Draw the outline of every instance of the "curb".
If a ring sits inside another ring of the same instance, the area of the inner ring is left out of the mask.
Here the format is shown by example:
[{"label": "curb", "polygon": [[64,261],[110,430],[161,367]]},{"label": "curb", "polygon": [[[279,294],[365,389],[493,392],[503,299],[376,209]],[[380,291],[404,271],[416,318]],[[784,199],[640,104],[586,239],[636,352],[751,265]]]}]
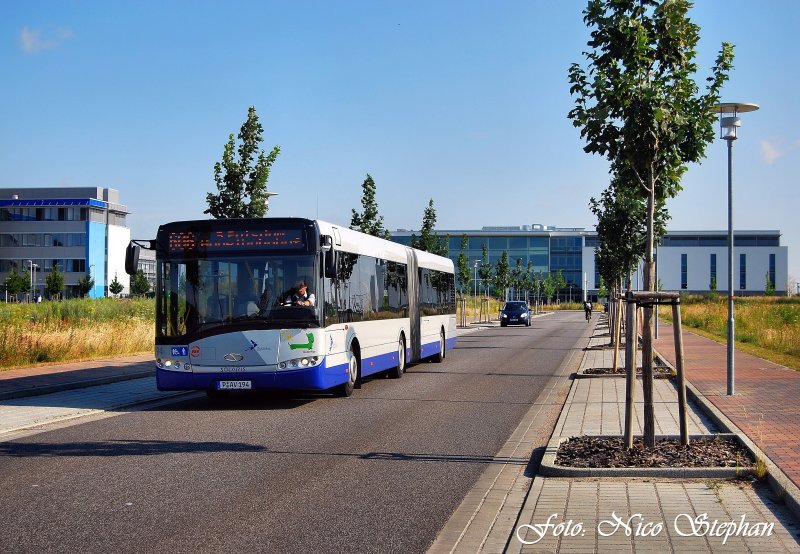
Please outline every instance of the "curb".
[{"label": "curb", "polygon": [[60,383],[49,385],[45,385],[0,393],[0,400],[5,400],[35,396],[70,390],[95,386],[136,379],[155,376],[155,368],[148,370],[134,373],[90,379]]},{"label": "curb", "polygon": [[[539,473],[544,476],[551,477],[637,477],[693,479],[704,478],[716,478],[727,479],[750,475],[753,469],[749,467],[711,467],[645,468],[631,468],[627,467],[613,468],[582,468],[557,465],[555,460],[560,444],[570,439],[562,436],[552,437],[548,445],[540,466]],[[747,446],[736,433],[720,433],[712,435],[690,435],[689,439],[710,439],[719,438],[736,439],[742,447],[748,450]],[[680,439],[679,435],[658,436],[656,439]]]},{"label": "curb", "polygon": [[[784,503],[796,518],[800,519],[800,490],[770,458],[743,432],[722,412],[710,401],[687,379],[686,382],[687,398],[699,406],[718,428],[737,435],[740,443],[744,445],[756,459],[765,460],[767,467],[767,482],[773,491]],[[654,349],[654,353],[670,368],[675,369],[669,362]]]}]

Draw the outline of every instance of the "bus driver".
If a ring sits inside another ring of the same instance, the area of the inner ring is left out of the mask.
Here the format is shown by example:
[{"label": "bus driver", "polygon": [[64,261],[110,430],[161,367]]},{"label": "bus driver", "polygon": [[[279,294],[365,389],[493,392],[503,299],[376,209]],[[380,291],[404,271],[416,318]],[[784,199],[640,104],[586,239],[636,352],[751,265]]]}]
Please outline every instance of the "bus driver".
[{"label": "bus driver", "polygon": [[315,305],[315,295],[311,292],[308,291],[308,284],[303,278],[295,283],[295,285],[281,296],[280,303],[284,305],[301,306],[308,306],[310,307]]}]

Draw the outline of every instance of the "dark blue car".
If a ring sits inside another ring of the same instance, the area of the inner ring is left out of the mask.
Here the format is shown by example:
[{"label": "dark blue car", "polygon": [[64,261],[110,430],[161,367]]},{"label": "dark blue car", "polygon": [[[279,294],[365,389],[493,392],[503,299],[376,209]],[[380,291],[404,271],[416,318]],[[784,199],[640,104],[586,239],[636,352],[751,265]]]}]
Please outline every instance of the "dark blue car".
[{"label": "dark blue car", "polygon": [[504,327],[510,324],[518,324],[530,326],[531,313],[526,301],[507,301],[500,314],[500,323],[502,327]]}]

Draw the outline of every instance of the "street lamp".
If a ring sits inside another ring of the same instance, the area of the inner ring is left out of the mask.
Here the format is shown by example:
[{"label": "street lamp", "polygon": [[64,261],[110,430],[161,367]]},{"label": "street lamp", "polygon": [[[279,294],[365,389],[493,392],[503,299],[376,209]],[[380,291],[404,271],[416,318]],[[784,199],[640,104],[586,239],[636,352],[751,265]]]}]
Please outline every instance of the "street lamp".
[{"label": "street lamp", "polygon": [[477,274],[479,262],[478,260],[474,260],[474,287],[475,293],[473,299],[473,320],[476,321],[477,319],[477,304],[476,306],[477,298],[477,289],[478,287]]},{"label": "street lamp", "polygon": [[39,268],[38,264],[33,263],[32,259],[27,261],[30,265],[31,280],[30,281],[31,299],[35,294],[35,269]]},{"label": "street lamp", "polygon": [[732,154],[733,141],[737,139],[737,132],[742,123],[737,114],[759,110],[759,106],[751,103],[721,103],[715,107],[714,111],[720,114],[720,126],[721,134],[720,138],[727,141],[728,161],[728,283],[729,287],[728,302],[727,362],[727,395],[734,395],[734,347],[735,329],[734,306],[733,300],[734,292],[733,282],[734,278],[733,262],[734,258],[733,211],[733,188],[732,175],[733,171]]}]

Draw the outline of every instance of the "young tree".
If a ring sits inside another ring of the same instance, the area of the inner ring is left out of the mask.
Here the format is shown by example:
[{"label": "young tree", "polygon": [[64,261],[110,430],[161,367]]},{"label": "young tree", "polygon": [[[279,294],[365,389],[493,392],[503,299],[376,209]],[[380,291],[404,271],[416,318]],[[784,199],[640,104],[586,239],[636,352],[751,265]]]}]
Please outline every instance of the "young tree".
[{"label": "young tree", "polygon": [[550,304],[550,301],[556,289],[555,282],[553,277],[549,272],[546,277],[541,280],[541,286],[548,304]]},{"label": "young tree", "polygon": [[772,296],[775,292],[775,287],[774,283],[770,280],[770,273],[768,270],[765,275],[765,296]]},{"label": "young tree", "polygon": [[24,291],[28,290],[30,286],[30,273],[26,269],[25,274],[20,274],[14,266],[11,271],[7,276],[4,282],[4,288],[9,294],[15,296]]},{"label": "young tree", "polygon": [[118,280],[116,272],[112,281],[109,285],[109,291],[115,296],[120,294],[124,289],[124,287]]},{"label": "young tree", "polygon": [[[601,195],[600,200],[590,198],[590,209],[597,219],[596,229],[598,234],[599,245],[596,249],[597,262],[600,275],[613,289],[620,290],[623,282],[645,255],[646,227],[646,204],[630,183],[631,179],[630,173],[618,168],[614,172],[611,182]],[[669,217],[662,200],[656,210],[654,226],[656,236],[659,240],[666,231],[666,223]]]},{"label": "young tree", "polygon": [[494,284],[496,289],[502,296],[503,300],[507,300],[507,289],[511,282],[511,277],[509,259],[507,250],[503,252],[496,265],[495,270]]},{"label": "young tree", "polygon": [[602,276],[599,277],[598,290],[598,298],[604,298],[608,297],[608,291],[605,285],[605,284],[604,280]]},{"label": "young tree", "polygon": [[462,234],[460,248],[460,253],[457,260],[457,274],[462,296],[464,293],[465,289],[468,289],[472,276],[469,260],[466,252],[468,244],[468,238],[466,234]]},{"label": "young tree", "polygon": [[45,279],[45,289],[51,299],[54,298],[59,298],[65,287],[65,283],[63,274],[60,270],[58,264],[55,264]]},{"label": "young tree", "polygon": [[383,226],[383,217],[378,215],[378,205],[375,197],[376,191],[376,186],[372,177],[368,173],[362,185],[362,196],[361,203],[363,208],[363,212],[359,213],[353,208],[352,213],[350,228],[370,235],[386,239],[390,239],[392,235]]},{"label": "young tree", "polygon": [[525,270],[523,267],[521,258],[517,258],[516,266],[513,272],[512,279],[512,285],[514,289],[515,297],[518,301],[520,298],[520,292],[523,287]]},{"label": "young tree", "polygon": [[[584,14],[584,21],[592,30],[587,52],[588,72],[575,63],[569,69],[570,92],[576,96],[576,106],[568,114],[587,142],[584,151],[602,155],[630,170],[636,177],[638,193],[645,199],[647,205],[644,278],[646,291],[654,291],[653,249],[654,245],[654,215],[658,200],[674,197],[680,189],[679,181],[688,164],[704,158],[706,145],[713,139],[714,107],[719,101],[719,92],[732,66],[733,46],[724,42],[712,71],[705,94],[699,95],[694,78],[698,65],[694,62],[700,29],[686,17],[691,4],[688,0],[590,0]],[[652,347],[652,306],[644,308],[642,357],[645,409],[644,434],[645,444],[651,448],[655,445],[654,411],[652,401],[653,352]]]},{"label": "young tree", "polygon": [[429,203],[424,212],[419,239],[413,234],[411,240],[411,247],[442,256],[447,256],[449,249],[448,247],[449,237],[441,237],[435,233],[436,213],[433,200],[429,198]]},{"label": "young tree", "polygon": [[481,281],[484,285],[486,290],[488,290],[490,281],[492,278],[493,268],[489,261],[488,248],[487,244],[485,242],[482,246],[482,255],[478,270],[478,274]]},{"label": "young tree", "polygon": [[140,268],[136,273],[131,279],[130,288],[131,294],[136,295],[144,295],[150,291],[150,285],[146,278],[144,272]]},{"label": "young tree", "polygon": [[566,281],[561,270],[557,270],[553,278],[554,286],[557,293],[561,292],[566,286]]},{"label": "young tree", "polygon": [[535,287],[535,277],[534,273],[533,262],[529,259],[527,267],[524,274],[523,281],[523,287],[525,291],[525,296],[524,300],[527,302],[529,299],[529,294],[531,290]]},{"label": "young tree", "polygon": [[90,273],[87,273],[78,281],[77,286],[78,292],[81,298],[83,298],[91,291],[95,284],[95,280],[93,278]]},{"label": "young tree", "polygon": [[241,142],[237,151],[236,142],[232,133],[224,149],[222,161],[215,164],[213,173],[219,194],[208,193],[206,198],[208,207],[204,212],[215,218],[241,218],[264,217],[268,209],[268,199],[267,186],[270,170],[280,151],[279,146],[275,146],[269,154],[259,150],[262,139],[263,128],[259,121],[255,108],[251,106],[248,111],[247,121],[241,127],[238,138]]}]

